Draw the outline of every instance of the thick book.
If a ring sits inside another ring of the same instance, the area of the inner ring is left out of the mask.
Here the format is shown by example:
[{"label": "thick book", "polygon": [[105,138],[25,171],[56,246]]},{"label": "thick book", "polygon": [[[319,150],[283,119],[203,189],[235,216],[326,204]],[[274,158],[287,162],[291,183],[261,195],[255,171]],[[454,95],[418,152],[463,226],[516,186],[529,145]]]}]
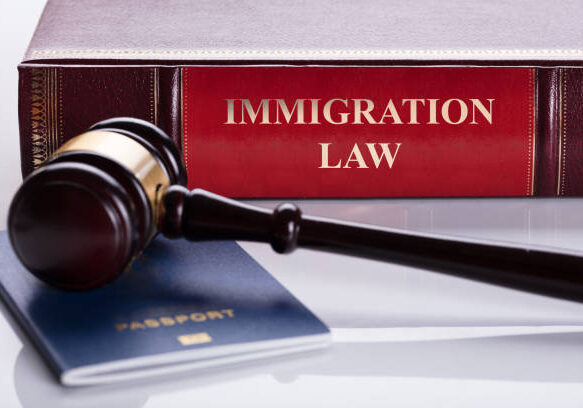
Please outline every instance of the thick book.
[{"label": "thick book", "polygon": [[554,8],[541,1],[516,2],[496,0],[490,2],[425,0],[414,3],[378,0],[301,2],[260,0],[249,3],[211,0],[150,2],[103,0],[49,0],[20,68],[19,104],[22,169],[24,176],[44,162],[64,141],[83,131],[94,122],[113,116],[133,116],[151,121],[165,130],[183,151],[190,185],[234,197],[405,197],[468,196],[583,196],[583,93],[581,5],[573,1]]},{"label": "thick book", "polygon": [[329,344],[329,329],[234,242],[193,243],[157,238],[120,279],[106,287],[89,292],[68,292],[52,288],[37,280],[21,266],[11,249],[6,232],[0,232],[0,295],[18,322],[62,383],[70,386],[109,383],[240,362],[322,348]]}]

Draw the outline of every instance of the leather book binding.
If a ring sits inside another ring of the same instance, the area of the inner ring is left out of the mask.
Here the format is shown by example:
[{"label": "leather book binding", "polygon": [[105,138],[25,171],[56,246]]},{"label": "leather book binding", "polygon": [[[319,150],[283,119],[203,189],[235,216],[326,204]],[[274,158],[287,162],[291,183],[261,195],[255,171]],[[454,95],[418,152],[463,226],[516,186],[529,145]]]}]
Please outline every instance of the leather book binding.
[{"label": "leather book binding", "polygon": [[534,1],[525,4],[498,0],[486,4],[457,0],[446,3],[426,0],[413,5],[390,1],[323,1],[315,4],[260,0],[250,4],[207,0],[192,3],[175,0],[164,2],[67,1],[49,0],[20,68],[19,103],[22,171],[25,176],[45,161],[60,145],[93,123],[115,115],[145,119],[163,128],[181,149],[188,170],[189,188],[199,187],[232,197],[433,197],[484,196],[583,196],[583,83],[580,12],[576,4],[565,4],[561,14]]}]

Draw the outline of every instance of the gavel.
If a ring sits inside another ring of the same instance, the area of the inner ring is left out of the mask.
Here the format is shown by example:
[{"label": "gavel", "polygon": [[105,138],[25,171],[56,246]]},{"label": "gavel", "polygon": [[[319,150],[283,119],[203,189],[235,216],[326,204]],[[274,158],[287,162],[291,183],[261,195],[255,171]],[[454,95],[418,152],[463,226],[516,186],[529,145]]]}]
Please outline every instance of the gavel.
[{"label": "gavel", "polygon": [[30,272],[49,285],[68,290],[87,290],[107,284],[123,273],[157,233],[173,238],[183,237],[189,240],[243,240],[267,242],[279,253],[288,253],[299,247],[388,261],[531,292],[583,302],[583,255],[556,249],[487,243],[364,225],[305,215],[294,204],[284,203],[270,210],[238,202],[201,189],[188,190],[186,170],[177,147],[162,130],[147,122],[130,118],[114,118],[97,123],[87,131],[67,141],[38,169],[26,178],[14,197],[9,210],[8,229],[12,246],[19,259]]}]

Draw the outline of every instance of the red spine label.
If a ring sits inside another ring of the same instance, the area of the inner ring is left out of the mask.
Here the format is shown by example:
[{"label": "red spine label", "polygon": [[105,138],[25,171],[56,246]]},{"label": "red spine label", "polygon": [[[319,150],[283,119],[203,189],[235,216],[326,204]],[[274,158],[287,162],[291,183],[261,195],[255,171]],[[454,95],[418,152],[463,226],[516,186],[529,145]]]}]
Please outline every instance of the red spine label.
[{"label": "red spine label", "polygon": [[535,121],[534,96],[534,70],[529,68],[319,67],[185,67],[182,72],[182,112],[183,150],[191,188],[199,187],[233,197],[367,197],[422,196],[524,196],[533,194]]}]

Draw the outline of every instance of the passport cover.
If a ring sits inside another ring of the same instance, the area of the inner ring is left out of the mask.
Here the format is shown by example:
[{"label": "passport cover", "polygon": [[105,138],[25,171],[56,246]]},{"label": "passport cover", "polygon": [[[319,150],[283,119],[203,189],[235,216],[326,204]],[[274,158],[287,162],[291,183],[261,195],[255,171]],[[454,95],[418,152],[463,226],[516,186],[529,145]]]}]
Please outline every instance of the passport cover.
[{"label": "passport cover", "polygon": [[189,184],[232,197],[402,197],[468,196],[583,196],[583,75],[581,46],[583,6],[569,1],[556,8],[539,1],[518,2],[495,0],[489,2],[424,0],[414,3],[374,0],[301,2],[257,0],[251,3],[208,0],[193,2],[180,1],[49,0],[20,68],[19,104],[22,169],[24,176],[36,168],[64,142],[99,120],[114,116],[135,116],[159,125],[180,145],[188,168]]},{"label": "passport cover", "polygon": [[86,292],[67,292],[52,288],[37,280],[21,266],[11,250],[7,235],[4,230],[0,235],[0,295],[21,326],[31,339],[61,382],[70,386],[108,383],[244,361],[325,347],[329,341],[329,329],[234,242],[207,242],[193,243],[156,238],[120,279],[106,287]]}]

